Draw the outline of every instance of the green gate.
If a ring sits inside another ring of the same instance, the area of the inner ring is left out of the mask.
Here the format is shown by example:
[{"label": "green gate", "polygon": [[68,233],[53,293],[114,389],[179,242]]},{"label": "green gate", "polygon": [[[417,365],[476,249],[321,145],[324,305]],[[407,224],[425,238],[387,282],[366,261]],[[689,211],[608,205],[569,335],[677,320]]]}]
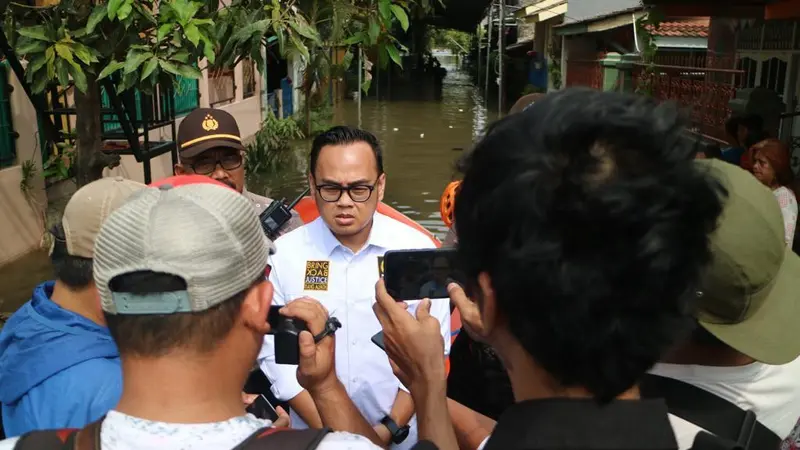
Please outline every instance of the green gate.
[{"label": "green gate", "polygon": [[8,62],[4,60],[0,62],[0,168],[4,168],[13,165],[16,161],[16,147],[15,132],[13,126],[10,99],[11,89],[8,80]]},{"label": "green gate", "polygon": [[[174,95],[175,115],[180,116],[185,115],[199,107],[199,84],[198,80],[178,76]],[[104,132],[109,133],[119,131],[121,126],[115,114],[103,114],[103,124]],[[110,99],[103,88],[102,93],[102,108],[112,108]],[[135,93],[135,103],[140,106],[140,93],[137,89]],[[142,121],[141,108],[137,108],[137,114],[136,121]]]}]

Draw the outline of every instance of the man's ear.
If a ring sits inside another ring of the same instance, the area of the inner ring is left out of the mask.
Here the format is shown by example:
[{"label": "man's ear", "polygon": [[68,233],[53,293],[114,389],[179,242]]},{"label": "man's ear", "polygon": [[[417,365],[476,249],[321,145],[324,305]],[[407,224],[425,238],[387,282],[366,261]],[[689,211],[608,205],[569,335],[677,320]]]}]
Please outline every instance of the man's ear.
[{"label": "man's ear", "polygon": [[242,307],[242,319],[247,326],[263,334],[270,332],[267,317],[272,301],[274,290],[272,283],[268,280],[264,280],[253,286],[246,294]]},{"label": "man's ear", "polygon": [[496,295],[492,284],[490,275],[486,272],[481,272],[478,276],[478,285],[480,292],[478,305],[480,310],[485,336],[489,336],[495,331],[500,321],[499,312],[497,305]]},{"label": "man's ear", "polygon": [[386,182],[386,174],[384,173],[378,177],[377,186],[378,201],[381,202],[383,201],[384,197]]},{"label": "man's ear", "polygon": [[317,195],[317,192],[315,180],[313,174],[309,173],[307,177],[308,184],[310,192],[312,198],[316,199]]},{"label": "man's ear", "polygon": [[187,173],[184,167],[181,163],[177,163],[174,167],[174,171],[175,175],[183,175]]}]

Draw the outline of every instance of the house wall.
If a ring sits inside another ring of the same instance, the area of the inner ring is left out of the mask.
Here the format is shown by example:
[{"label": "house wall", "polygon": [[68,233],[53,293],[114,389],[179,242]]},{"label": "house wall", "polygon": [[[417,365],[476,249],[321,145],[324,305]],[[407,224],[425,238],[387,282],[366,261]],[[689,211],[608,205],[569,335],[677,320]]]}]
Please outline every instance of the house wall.
[{"label": "house wall", "polygon": [[[16,141],[17,164],[0,171],[0,266],[11,262],[38,248],[45,230],[43,218],[47,203],[44,183],[36,111],[13,73],[9,71],[9,82],[13,88],[11,95],[11,105],[14,129],[20,135]],[[262,76],[256,71],[256,92],[252,97],[243,98],[243,72],[241,63],[235,68],[236,96],[232,102],[216,107],[232,114],[237,120],[243,139],[250,139],[259,128],[262,119],[261,102]],[[105,176],[122,176],[141,182],[145,181],[142,165],[132,156],[124,155],[118,168],[103,171]],[[151,171],[153,181],[172,175],[171,155],[167,153],[151,160]],[[32,160],[37,171],[32,180],[32,198],[26,198],[21,191],[22,163],[28,160]],[[199,83],[200,107],[208,107],[209,74],[205,70]],[[167,127],[149,132],[152,140],[171,140],[171,131]],[[178,126],[183,118],[179,117],[175,121]],[[295,74],[300,73],[301,68],[295,68]]]}]

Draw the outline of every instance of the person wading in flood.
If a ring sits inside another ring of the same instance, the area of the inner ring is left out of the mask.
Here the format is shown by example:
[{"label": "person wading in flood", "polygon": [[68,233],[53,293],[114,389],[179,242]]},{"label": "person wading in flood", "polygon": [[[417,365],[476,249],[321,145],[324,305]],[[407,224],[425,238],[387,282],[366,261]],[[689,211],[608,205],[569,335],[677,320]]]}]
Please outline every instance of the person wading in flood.
[{"label": "person wading in flood", "polygon": [[[261,214],[272,204],[274,200],[247,191],[245,184],[245,155],[246,149],[242,143],[239,128],[234,117],[225,111],[217,109],[198,108],[184,118],[179,127],[178,134],[178,142],[180,162],[174,167],[176,175],[189,174],[204,175],[229,186],[243,195],[254,204],[257,214]],[[297,213],[292,210],[292,217],[279,231],[279,236],[304,225]]]}]

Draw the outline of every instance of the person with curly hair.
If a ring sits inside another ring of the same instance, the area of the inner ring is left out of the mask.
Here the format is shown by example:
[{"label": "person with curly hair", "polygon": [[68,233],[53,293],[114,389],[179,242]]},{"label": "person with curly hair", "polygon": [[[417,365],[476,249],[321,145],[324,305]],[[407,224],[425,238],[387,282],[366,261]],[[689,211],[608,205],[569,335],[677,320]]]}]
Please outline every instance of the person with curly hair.
[{"label": "person with curly hair", "polygon": [[792,248],[796,229],[798,210],[797,196],[791,187],[794,177],[790,163],[791,157],[788,145],[777,139],[766,139],[753,146],[754,152],[754,164],[752,170],[753,175],[763,184],[771,189],[777,200],[784,218],[785,240],[787,246]]},{"label": "person with curly hair", "polygon": [[[455,215],[459,262],[467,279],[465,290],[451,284],[448,292],[460,311],[465,331],[495,349],[511,381],[515,403],[504,411],[484,446],[486,450],[540,448],[678,448],[665,403],[658,399],[640,399],[637,383],[693,321],[687,314],[702,271],[711,258],[709,239],[720,217],[725,190],[693,158],[695,147],[685,135],[687,129],[676,105],[641,96],[584,89],[567,89],[546,96],[521,113],[508,116],[492,125],[468,157]],[[414,318],[392,299],[379,280],[375,311],[383,327],[385,346],[397,372],[410,388],[421,425],[439,448],[457,448],[457,433],[449,423],[441,357],[442,339],[436,335],[436,321],[426,312],[431,302],[423,302]]]}]

